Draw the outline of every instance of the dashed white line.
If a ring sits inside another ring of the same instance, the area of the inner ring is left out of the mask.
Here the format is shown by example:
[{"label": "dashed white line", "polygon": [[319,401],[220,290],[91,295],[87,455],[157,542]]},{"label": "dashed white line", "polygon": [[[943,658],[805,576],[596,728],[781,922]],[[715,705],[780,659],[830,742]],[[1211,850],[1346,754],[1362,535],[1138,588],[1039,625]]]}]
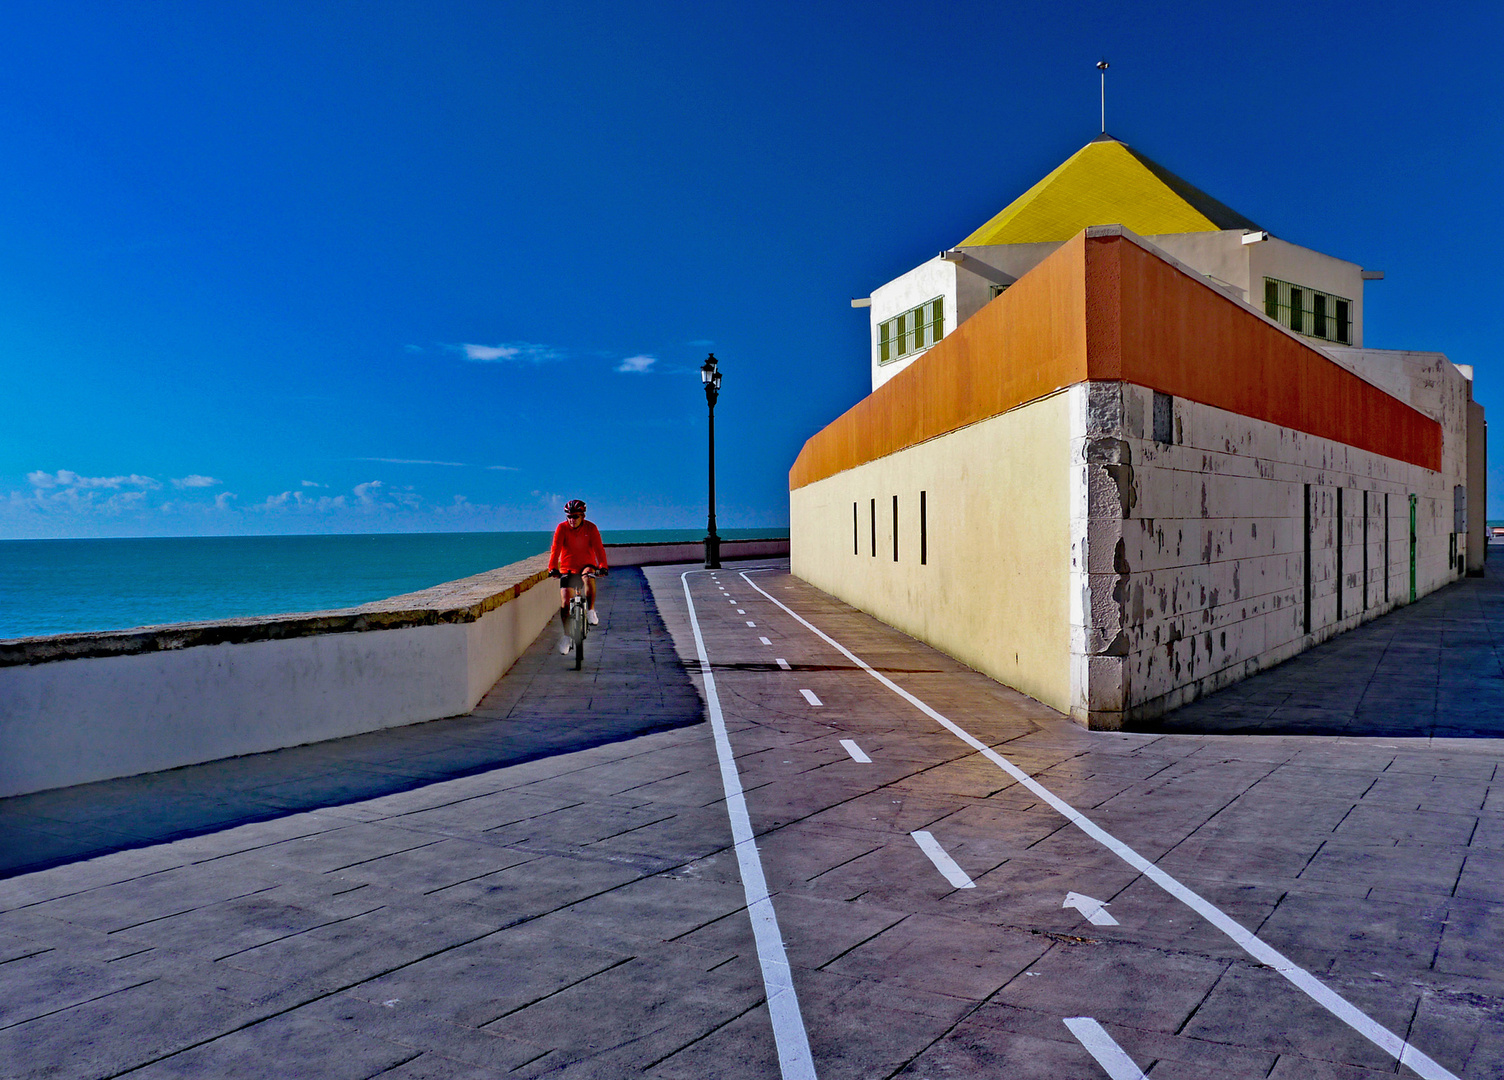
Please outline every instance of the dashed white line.
[{"label": "dashed white line", "polygon": [[1426,1080],[1461,1080],[1458,1076],[1372,1018],[1191,889],[1091,821],[1006,758],[880,672],[752,581],[745,571],[740,574],[744,581],[864,671],[978,752],[1056,810],[1071,823],[1209,922],[1256,960],[1274,970],[1341,1021]]},{"label": "dashed white line", "polygon": [[791,671],[792,668],[785,658],[776,658],[777,665],[784,671]]},{"label": "dashed white line", "polygon": [[1097,1021],[1089,1017],[1064,1018],[1064,1023],[1083,1046],[1107,1073],[1111,1080],[1145,1080],[1145,1075]]},{"label": "dashed white line", "polygon": [[742,614],[744,615],[746,613],[744,609],[738,608],[737,611],[738,614]]},{"label": "dashed white line", "polygon": [[687,580],[691,570],[680,574],[698,654],[738,864],[754,936],[781,1073],[784,1080],[815,1080],[816,1074],[787,956],[753,833],[745,799],[715,685],[714,677]]},{"label": "dashed white line", "polygon": [[771,640],[764,636],[759,637],[759,639],[762,644],[766,646],[771,646]]},{"label": "dashed white line", "polygon": [[823,702],[809,689],[801,689],[800,692],[811,706],[823,706]]},{"label": "dashed white line", "polygon": [[756,623],[752,621],[748,620],[745,624],[749,627],[755,627]]},{"label": "dashed white line", "polygon": [[956,888],[974,888],[975,884],[933,837],[928,831],[915,831],[910,834],[920,848],[930,859],[951,885]]},{"label": "dashed white line", "polygon": [[852,759],[859,763],[871,763],[871,759],[859,746],[855,741],[848,739],[843,739],[839,742],[848,753]]}]

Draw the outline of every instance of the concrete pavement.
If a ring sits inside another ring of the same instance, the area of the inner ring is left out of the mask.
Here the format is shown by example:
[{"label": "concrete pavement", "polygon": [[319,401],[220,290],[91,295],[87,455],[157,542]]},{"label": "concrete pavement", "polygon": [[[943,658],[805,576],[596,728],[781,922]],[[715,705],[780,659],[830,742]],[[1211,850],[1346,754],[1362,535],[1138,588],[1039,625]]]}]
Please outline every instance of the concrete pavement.
[{"label": "concrete pavement", "polygon": [[[726,734],[817,1076],[1320,1077],[1504,1075],[1504,884],[1503,746],[1490,739],[1091,732],[788,577],[785,564],[687,576]],[[779,1041],[766,1002],[767,940],[755,940],[711,725],[695,723],[555,754],[349,801],[331,789],[328,805],[0,880],[0,1076],[779,1077]],[[542,640],[492,696],[564,728],[593,708],[567,680],[631,668],[625,649],[576,674]],[[679,567],[647,571],[662,622],[700,689],[705,689]],[[1350,698],[1350,669],[1289,672]],[[1475,655],[1480,690],[1501,683]],[[1432,617],[1420,603],[1383,621]],[[631,694],[627,675],[602,703]],[[664,686],[685,668],[660,664]],[[476,715],[471,732],[505,722]]]}]

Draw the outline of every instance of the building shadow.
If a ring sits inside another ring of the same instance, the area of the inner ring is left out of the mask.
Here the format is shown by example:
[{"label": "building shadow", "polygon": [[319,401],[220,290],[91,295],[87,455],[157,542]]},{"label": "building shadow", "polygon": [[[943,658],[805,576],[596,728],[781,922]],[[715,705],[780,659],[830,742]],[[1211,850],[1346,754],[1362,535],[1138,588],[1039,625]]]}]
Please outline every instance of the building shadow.
[{"label": "building shadow", "polygon": [[1493,551],[1482,576],[1465,578],[1256,675],[1156,719],[1129,725],[1132,731],[1187,734],[1333,735],[1366,738],[1504,738],[1504,570],[1500,570],[1500,551]]}]

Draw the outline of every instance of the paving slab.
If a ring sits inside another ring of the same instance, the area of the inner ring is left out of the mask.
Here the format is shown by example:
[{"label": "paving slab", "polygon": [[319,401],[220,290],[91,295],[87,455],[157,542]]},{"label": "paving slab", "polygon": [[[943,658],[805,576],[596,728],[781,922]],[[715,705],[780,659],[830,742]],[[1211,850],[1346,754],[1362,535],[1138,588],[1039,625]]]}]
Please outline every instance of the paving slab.
[{"label": "paving slab", "polygon": [[[1093,733],[816,591],[773,563],[613,574],[602,591],[603,632],[580,674],[542,638],[470,717],[79,790],[0,808],[13,833],[10,876],[0,881],[0,1075],[60,1077],[267,1075],[394,1078],[779,1076],[778,1053],[731,825],[684,585],[687,580],[819,1077],[1106,1076],[1063,1020],[1092,1016],[1150,1078],[1396,1076],[1394,1061],[1050,805],[795,620],[796,612],[969,733],[1461,1078],[1498,1077],[1504,1057],[1504,747],[1464,715],[1449,715],[1470,737],[1383,733],[1323,735],[1296,713],[1244,735],[1185,732]],[[1243,710],[1315,709],[1419,650],[1445,672],[1450,649],[1463,654],[1465,677],[1486,690],[1493,636],[1436,604],[1402,610],[1368,643],[1333,642],[1279,686],[1251,691]],[[910,834],[924,829],[971,879],[971,888],[949,882]],[[1458,707],[1428,679],[1385,680],[1384,696],[1431,694],[1438,714]],[[1064,903],[1069,892],[1107,902],[1104,926]],[[1504,609],[1485,589],[1465,608]]]}]

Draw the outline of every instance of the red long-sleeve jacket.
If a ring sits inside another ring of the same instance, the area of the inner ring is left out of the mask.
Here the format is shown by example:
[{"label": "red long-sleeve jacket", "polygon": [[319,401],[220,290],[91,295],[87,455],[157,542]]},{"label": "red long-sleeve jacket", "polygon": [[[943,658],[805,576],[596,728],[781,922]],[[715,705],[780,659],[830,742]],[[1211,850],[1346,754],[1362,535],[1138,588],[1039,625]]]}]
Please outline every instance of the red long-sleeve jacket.
[{"label": "red long-sleeve jacket", "polygon": [[603,569],[607,568],[606,556],[600,534],[596,526],[586,519],[576,528],[572,528],[566,520],[557,526],[553,537],[548,570],[569,574],[579,573],[588,565]]}]

